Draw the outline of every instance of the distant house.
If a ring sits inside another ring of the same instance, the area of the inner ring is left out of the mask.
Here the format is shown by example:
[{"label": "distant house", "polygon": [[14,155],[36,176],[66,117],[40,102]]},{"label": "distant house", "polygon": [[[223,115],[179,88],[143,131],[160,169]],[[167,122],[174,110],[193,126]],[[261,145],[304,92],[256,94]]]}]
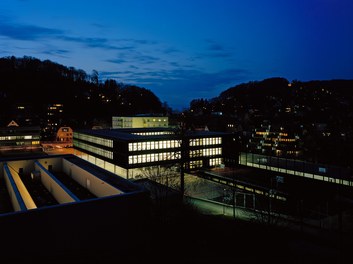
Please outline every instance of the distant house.
[{"label": "distant house", "polygon": [[15,151],[27,151],[25,150],[34,151],[38,151],[41,149],[40,144],[40,126],[19,126],[19,124],[13,120],[5,127],[0,127],[0,150],[3,154],[4,152],[9,153]]},{"label": "distant house", "polygon": [[67,143],[68,146],[72,146],[73,138],[73,130],[69,127],[60,127],[57,132],[56,139],[56,141],[64,143]]}]

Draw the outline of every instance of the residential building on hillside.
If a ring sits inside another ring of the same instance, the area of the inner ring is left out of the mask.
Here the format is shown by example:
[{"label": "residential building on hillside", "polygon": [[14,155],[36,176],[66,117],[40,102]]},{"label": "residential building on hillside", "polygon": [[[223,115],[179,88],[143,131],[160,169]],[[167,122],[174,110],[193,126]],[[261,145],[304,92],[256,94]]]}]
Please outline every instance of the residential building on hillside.
[{"label": "residential building on hillside", "polygon": [[275,156],[292,157],[298,157],[302,152],[299,142],[299,136],[294,134],[287,131],[282,127],[275,128],[269,124],[263,125],[259,128],[255,129],[252,135],[247,144],[247,151],[255,153]]},{"label": "residential building on hillside", "polygon": [[44,121],[43,128],[44,136],[51,140],[55,140],[56,133],[59,127],[62,126],[64,110],[64,108],[63,104],[57,103],[53,103],[55,104],[49,104],[47,107],[46,118]]}]

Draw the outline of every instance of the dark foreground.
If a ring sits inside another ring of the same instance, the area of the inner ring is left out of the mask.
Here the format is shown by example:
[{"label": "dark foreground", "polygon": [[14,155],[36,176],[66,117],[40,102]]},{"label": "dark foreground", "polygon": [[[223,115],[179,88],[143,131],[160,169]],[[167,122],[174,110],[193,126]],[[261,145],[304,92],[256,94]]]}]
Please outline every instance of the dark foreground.
[{"label": "dark foreground", "polygon": [[81,243],[86,246],[78,245],[71,250],[62,251],[58,248],[54,248],[51,252],[44,252],[40,254],[28,252],[24,255],[19,253],[1,260],[1,263],[282,263],[352,263],[353,259],[350,254],[350,247],[352,240],[336,234],[329,235],[311,234],[300,232],[295,232],[284,226],[272,225],[242,221],[230,218],[225,218],[221,216],[208,216],[199,214],[196,209],[189,205],[183,206],[174,205],[173,209],[158,207],[153,212],[151,219],[141,219],[141,226],[136,226],[136,230],[131,230],[131,237],[119,237],[119,230],[125,228],[121,226],[112,226],[100,227],[105,230],[111,230],[103,236],[92,236],[90,243]]}]

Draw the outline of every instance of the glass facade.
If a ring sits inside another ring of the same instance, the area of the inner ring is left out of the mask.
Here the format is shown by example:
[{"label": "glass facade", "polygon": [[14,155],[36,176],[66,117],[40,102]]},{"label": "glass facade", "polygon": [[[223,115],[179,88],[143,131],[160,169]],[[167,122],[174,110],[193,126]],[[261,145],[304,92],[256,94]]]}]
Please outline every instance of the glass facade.
[{"label": "glass facade", "polygon": [[155,141],[139,142],[129,143],[128,148],[130,152],[132,151],[136,151],[155,150],[160,149],[179,148],[180,146],[180,142],[177,140],[165,140],[161,141]]},{"label": "glass facade", "polygon": [[[114,135],[117,139],[110,139],[103,136],[98,135],[92,130],[92,134],[84,132],[74,132],[74,147],[81,152],[87,152],[91,154],[82,153],[82,157],[115,173],[122,169],[127,176],[136,168],[146,167],[169,163],[179,163],[182,157],[181,140],[175,139],[174,134],[169,131],[142,131],[140,130],[124,132],[121,129],[118,134],[107,129],[107,135]],[[197,134],[193,133],[191,138],[186,138],[185,151],[185,156],[186,168],[193,169],[204,167],[210,167],[219,166],[223,161],[222,138],[219,134],[206,137],[202,134],[197,138]],[[127,133],[131,135],[127,137],[123,135],[120,137],[121,133]],[[157,139],[155,134],[159,133]]]},{"label": "glass facade", "polygon": [[137,155],[133,155],[129,156],[129,164],[149,163],[154,162],[172,160],[176,160],[180,159],[180,152],[164,152],[160,153],[152,153]]},{"label": "glass facade", "polygon": [[189,141],[189,145],[192,146],[199,146],[214,145],[218,145],[222,144],[222,138],[220,137],[212,137],[208,138],[200,138],[190,139]]},{"label": "glass facade", "polygon": [[222,153],[222,149],[220,148],[205,148],[207,149],[203,149],[191,150],[189,153],[191,158],[194,157],[203,157],[210,156],[221,155]]},{"label": "glass facade", "polygon": [[40,136],[38,135],[13,135],[9,136],[0,136],[0,146],[13,146],[36,145],[40,146]]},{"label": "glass facade", "polygon": [[73,135],[74,137],[74,138],[86,141],[100,145],[105,146],[112,148],[113,146],[113,140],[89,135],[76,132],[75,131]]},{"label": "glass facade", "polygon": [[173,134],[173,132],[167,131],[156,131],[152,132],[139,132],[131,133],[135,135],[148,136],[163,135],[169,135]]},{"label": "glass facade", "polygon": [[77,147],[88,151],[96,154],[100,156],[105,157],[109,159],[113,159],[113,153],[114,152],[107,150],[97,147],[81,142],[80,141],[74,140],[74,146],[78,146]]}]

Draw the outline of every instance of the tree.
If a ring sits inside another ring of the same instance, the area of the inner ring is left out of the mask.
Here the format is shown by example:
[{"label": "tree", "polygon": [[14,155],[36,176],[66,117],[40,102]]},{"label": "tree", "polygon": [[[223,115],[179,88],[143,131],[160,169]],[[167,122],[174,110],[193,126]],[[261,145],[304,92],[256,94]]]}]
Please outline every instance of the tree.
[{"label": "tree", "polygon": [[100,84],[99,83],[99,75],[97,70],[92,70],[91,78],[91,82],[92,82],[96,85]]},{"label": "tree", "polygon": [[180,191],[182,196],[182,198],[185,192],[185,184],[184,180],[185,176],[185,171],[188,160],[188,144],[187,131],[189,130],[191,122],[190,121],[190,116],[189,112],[185,111],[186,112],[181,113],[178,127],[174,130],[174,133],[180,143],[180,157],[179,161],[180,173]]},{"label": "tree", "polygon": [[154,214],[160,217],[160,221],[166,222],[168,221],[169,215],[172,211],[171,208],[177,208],[180,201],[179,197],[180,195],[177,191],[179,184],[177,174],[172,168],[172,165],[162,166],[159,165],[155,166],[145,167],[140,170],[141,177],[150,181],[145,184],[149,186],[145,186],[150,192],[151,196],[154,206]]}]

